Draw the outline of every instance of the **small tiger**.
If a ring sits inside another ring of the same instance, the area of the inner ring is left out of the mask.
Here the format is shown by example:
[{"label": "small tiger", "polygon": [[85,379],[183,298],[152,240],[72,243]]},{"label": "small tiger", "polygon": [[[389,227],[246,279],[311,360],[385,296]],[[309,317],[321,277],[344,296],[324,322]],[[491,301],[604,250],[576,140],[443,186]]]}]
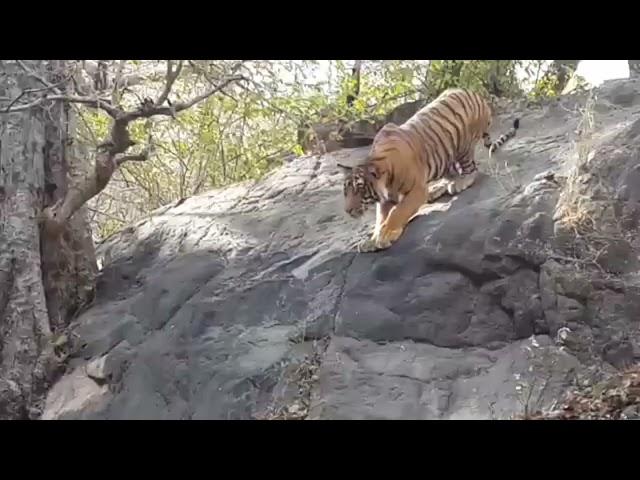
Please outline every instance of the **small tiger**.
[{"label": "small tiger", "polygon": [[[372,237],[358,244],[358,251],[372,251],[386,249],[399,238],[413,216],[426,201],[433,201],[445,193],[456,194],[468,188],[475,182],[478,172],[475,160],[475,148],[480,139],[490,155],[514,137],[520,125],[519,119],[515,120],[512,127],[494,142],[488,132],[492,122],[492,113],[490,105],[480,94],[464,89],[447,89],[400,126],[389,122],[378,132],[363,164],[355,167],[340,166],[345,173],[344,187],[345,211],[354,218],[360,217],[369,206],[376,204],[376,222]],[[435,193],[428,191],[428,184],[446,178],[445,186]]]}]

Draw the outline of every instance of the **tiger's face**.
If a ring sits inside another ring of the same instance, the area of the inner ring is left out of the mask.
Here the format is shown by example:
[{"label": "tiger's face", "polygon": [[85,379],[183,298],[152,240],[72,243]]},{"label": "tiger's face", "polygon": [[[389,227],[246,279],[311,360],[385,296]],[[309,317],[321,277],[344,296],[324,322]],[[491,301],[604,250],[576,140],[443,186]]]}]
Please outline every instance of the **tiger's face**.
[{"label": "tiger's face", "polygon": [[376,190],[376,184],[378,180],[376,176],[376,171],[371,167],[364,166],[348,167],[340,165],[345,175],[343,183],[343,192],[345,200],[345,212],[353,218],[358,218],[362,216],[368,208],[379,201],[379,196]]}]

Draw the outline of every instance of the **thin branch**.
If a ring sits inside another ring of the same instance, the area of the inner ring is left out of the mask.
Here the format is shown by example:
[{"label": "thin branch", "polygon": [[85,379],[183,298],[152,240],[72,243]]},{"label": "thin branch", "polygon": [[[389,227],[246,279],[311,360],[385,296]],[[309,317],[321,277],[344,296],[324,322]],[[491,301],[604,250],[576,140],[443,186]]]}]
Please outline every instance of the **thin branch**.
[{"label": "thin branch", "polygon": [[29,103],[20,105],[20,106],[13,107],[17,100],[23,96],[23,93],[22,93],[11,102],[7,107],[0,112],[1,113],[15,113],[27,110],[39,105],[45,101],[46,97],[42,97],[39,99]]},{"label": "thin branch", "polygon": [[120,157],[116,157],[116,164],[119,166],[126,162],[131,161],[143,162],[147,160],[148,158],[148,154],[147,152],[143,152],[139,154],[125,155]]},{"label": "thin branch", "polygon": [[120,97],[119,93],[120,83],[122,79],[123,70],[127,60],[119,60],[118,66],[114,80],[111,96],[111,100],[114,105],[119,103]]},{"label": "thin branch", "polygon": [[164,89],[157,101],[155,103],[156,107],[163,105],[167,100],[172,88],[174,83],[180,74],[182,70],[183,64],[182,60],[179,61],[174,71],[173,69],[172,71],[173,61],[169,60],[167,62],[167,66],[166,81]]},{"label": "thin branch", "polygon": [[126,223],[126,218],[123,218],[117,217],[112,214],[96,209],[91,207],[87,207],[88,210],[95,214],[101,215],[110,219],[117,221],[121,223]]},{"label": "thin branch", "polygon": [[[48,100],[59,101],[63,101],[73,103],[80,103],[106,111],[111,117],[127,124],[139,118],[148,118],[155,115],[175,116],[176,113],[188,109],[223,89],[231,83],[242,80],[247,80],[243,75],[234,75],[224,79],[219,83],[209,90],[187,102],[182,102],[175,104],[171,107],[152,104],[145,104],[136,111],[125,112],[112,105],[110,100],[105,98],[94,98],[82,96],[64,95],[58,95],[44,96],[39,99],[32,102],[11,108],[15,101],[2,111],[0,113],[15,113],[33,108],[43,103]],[[240,62],[230,69],[235,72],[241,66],[242,62]],[[169,90],[175,80],[174,78],[169,86]],[[175,69],[182,69],[181,65]]]},{"label": "thin branch", "polygon": [[44,85],[45,89],[51,89],[57,92],[55,93],[60,93],[60,90],[54,90],[55,86],[51,84],[42,77],[36,73],[31,69],[21,60],[17,60],[17,62],[24,71]]},{"label": "thin branch", "polygon": [[100,143],[93,129],[89,124],[85,116],[84,112],[80,109],[76,107],[74,107],[74,109],[75,113],[79,116],[90,136],[94,147],[98,145]]},{"label": "thin branch", "polygon": [[71,103],[77,103],[84,104],[91,107],[101,109],[108,113],[111,117],[116,118],[123,112],[120,109],[111,105],[110,99],[104,98],[92,98],[80,96],[60,95],[48,97],[45,100],[54,100],[63,101]]},{"label": "thin branch", "polygon": [[[247,79],[241,75],[234,75],[225,79],[215,87],[188,102],[182,102],[174,105],[175,112],[179,112],[185,110],[204,100],[208,98],[217,92],[223,89],[230,84],[234,82]],[[161,114],[167,114],[165,113],[158,113]]]},{"label": "thin branch", "polygon": [[23,90],[20,94],[11,101],[7,107],[6,106],[5,112],[8,112],[15,103],[26,94],[26,90]]},{"label": "thin branch", "polygon": [[[59,95],[46,96],[32,103],[36,105],[47,100],[60,100],[73,103],[80,103],[105,110],[113,119],[109,138],[98,146],[99,152],[95,160],[93,171],[83,183],[68,191],[64,199],[45,209],[43,213],[47,232],[51,235],[59,234],[68,220],[81,206],[104,190],[114,173],[122,164],[132,161],[142,162],[148,159],[150,149],[137,154],[123,155],[135,142],[131,140],[128,128],[132,121],[143,118],[149,118],[155,115],[169,115],[174,117],[176,113],[185,110],[206,99],[225,88],[230,83],[244,79],[242,75],[233,75],[225,78],[207,91],[187,102],[181,102],[168,107],[157,104],[151,100],[143,101],[138,109],[128,112],[113,106],[109,100],[88,97]],[[182,62],[173,70],[169,65],[165,88],[159,100],[165,101],[175,80],[176,72],[180,73]],[[28,108],[23,105],[12,110]],[[240,67],[241,62],[231,70],[235,70]]]},{"label": "thin branch", "polygon": [[[45,95],[38,99],[26,104],[22,104],[14,107],[12,106],[17,99],[12,101],[10,105],[3,109],[0,113],[15,113],[27,110],[35,107],[49,100],[56,101],[64,101],[70,103],[78,103],[85,104],[91,107],[101,109],[107,112],[111,117],[115,118],[123,113],[122,111],[110,104],[110,100],[106,99],[85,97],[84,96],[62,95]],[[25,93],[23,92],[17,97],[20,98]]]},{"label": "thin branch", "polygon": [[[201,67],[192,61],[188,60],[189,64],[195,73],[196,72],[202,74],[209,83],[211,84],[215,83],[211,79],[206,71]],[[229,70],[228,74],[234,74],[248,61],[244,60],[240,60],[233,65]]]},{"label": "thin branch", "polygon": [[234,75],[223,80],[217,85],[206,92],[198,96],[187,102],[183,102],[177,103],[170,107],[168,106],[143,105],[139,110],[123,113],[118,119],[128,123],[137,119],[150,117],[156,115],[174,116],[177,113],[190,108],[200,102],[210,97],[232,83],[238,81],[247,79],[241,75]]},{"label": "thin branch", "polygon": [[[182,69],[182,61],[173,69],[173,62],[168,61],[165,88],[156,102],[151,100],[145,101],[135,110],[125,111],[113,105],[111,99],[94,96],[65,95],[58,93],[51,95],[46,94],[26,104],[16,105],[19,99],[25,95],[42,89],[33,89],[24,91],[5,108],[0,113],[11,113],[23,111],[36,107],[47,101],[59,101],[82,104],[106,111],[113,119],[109,136],[98,148],[99,152],[95,159],[92,172],[79,184],[68,190],[65,197],[43,211],[43,217],[46,232],[50,235],[56,235],[62,232],[66,223],[82,205],[104,190],[116,170],[126,162],[142,162],[148,159],[150,149],[137,154],[123,154],[136,143],[131,139],[128,127],[132,121],[157,115],[175,116],[179,112],[188,109],[221,91],[231,83],[247,79],[243,76],[234,73],[243,65],[242,61],[231,67],[229,75],[223,78],[205,92],[187,101],[168,106],[161,105],[167,100],[173,86]],[[52,85],[38,75],[33,73],[25,64],[21,63],[28,75],[32,75],[45,85],[46,90],[56,90],[56,85]]]}]

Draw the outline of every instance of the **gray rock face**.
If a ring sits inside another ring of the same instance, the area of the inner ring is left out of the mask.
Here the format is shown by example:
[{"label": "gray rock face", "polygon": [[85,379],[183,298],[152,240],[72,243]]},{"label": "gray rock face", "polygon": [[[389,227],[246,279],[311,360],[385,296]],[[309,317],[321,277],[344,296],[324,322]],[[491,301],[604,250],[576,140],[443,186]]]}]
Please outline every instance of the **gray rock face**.
[{"label": "gray rock face", "polygon": [[[434,203],[413,221],[399,242],[384,252],[357,255],[351,245],[372,229],[373,212],[361,221],[350,220],[343,211],[340,173],[335,164],[360,158],[368,149],[341,150],[322,157],[305,157],[292,161],[259,182],[250,182],[188,199],[177,206],[169,206],[108,240],[99,250],[105,259],[96,304],[78,319],[77,342],[68,371],[50,391],[44,418],[127,419],[249,419],[289,401],[297,389],[288,387],[287,375],[309,360],[314,339],[326,339],[313,379],[308,419],[430,419],[503,418],[547,405],[592,364],[619,367],[637,360],[640,292],[634,285],[637,263],[623,261],[638,255],[634,244],[612,246],[609,255],[627,277],[593,276],[600,269],[581,260],[574,262],[556,238],[556,207],[570,169],[583,98],[570,97],[524,111],[506,111],[495,123],[495,132],[508,128],[516,114],[522,118],[518,136],[489,162],[484,151],[477,155],[484,173],[476,185],[458,196]],[[596,114],[599,151],[622,149],[613,167],[605,153],[596,156],[606,181],[622,199],[613,217],[624,218],[630,230],[638,223],[637,165],[639,84],[631,81],[603,85]]]}]

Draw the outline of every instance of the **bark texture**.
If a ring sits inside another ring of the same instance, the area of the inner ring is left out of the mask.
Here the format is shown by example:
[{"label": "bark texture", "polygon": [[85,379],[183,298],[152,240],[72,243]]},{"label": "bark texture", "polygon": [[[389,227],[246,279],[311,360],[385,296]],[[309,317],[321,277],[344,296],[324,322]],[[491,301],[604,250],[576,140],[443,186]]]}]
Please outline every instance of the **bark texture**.
[{"label": "bark texture", "polygon": [[[65,195],[69,176],[68,148],[70,143],[69,109],[60,102],[48,102],[25,110],[0,116],[0,419],[16,419],[37,418],[42,410],[42,399],[60,364],[54,353],[53,336],[63,331],[77,307],[85,302],[93,280],[90,273],[95,271],[95,256],[84,212],[80,212],[58,236],[42,235],[42,209]],[[43,80],[55,83],[63,72],[64,63],[60,61],[1,61],[0,97],[16,98],[30,89],[41,89]]]},{"label": "bark texture", "polygon": [[[45,122],[43,109],[37,109],[1,117],[2,127],[0,157],[0,189],[2,193],[2,202],[0,210],[0,266],[2,279],[0,289],[3,293],[0,315],[1,360],[0,365],[0,418],[28,418],[32,416],[29,407],[35,404],[34,398],[46,388],[47,366],[51,351],[47,346],[47,337],[51,334],[41,270],[39,215],[42,209],[45,172]],[[15,63],[4,61],[3,96],[14,97],[27,88],[38,88],[37,82],[22,73]]]}]

